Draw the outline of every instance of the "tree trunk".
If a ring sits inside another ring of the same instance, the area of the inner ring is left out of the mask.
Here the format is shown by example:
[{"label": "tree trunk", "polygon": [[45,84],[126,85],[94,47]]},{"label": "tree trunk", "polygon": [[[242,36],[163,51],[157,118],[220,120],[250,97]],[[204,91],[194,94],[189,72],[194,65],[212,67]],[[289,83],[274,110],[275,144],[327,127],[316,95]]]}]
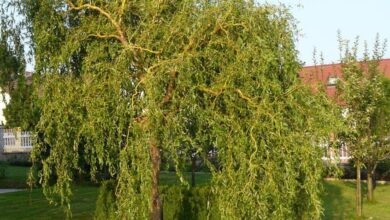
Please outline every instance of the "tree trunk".
[{"label": "tree trunk", "polygon": [[358,217],[361,217],[362,215],[362,203],[361,186],[361,168],[360,163],[357,163],[356,172],[357,170],[356,185],[356,213]]},{"label": "tree trunk", "polygon": [[160,156],[160,152],[157,145],[156,141],[151,141],[151,148],[152,170],[152,193],[151,197],[152,201],[151,207],[150,220],[162,220],[163,218],[162,206],[161,201],[159,196],[158,187],[160,168],[160,160],[161,160]]},{"label": "tree trunk", "polygon": [[191,183],[192,187],[195,187],[195,179],[196,163],[196,156],[191,156],[191,164],[192,162],[191,167],[192,165],[191,169],[192,167],[191,172]]}]

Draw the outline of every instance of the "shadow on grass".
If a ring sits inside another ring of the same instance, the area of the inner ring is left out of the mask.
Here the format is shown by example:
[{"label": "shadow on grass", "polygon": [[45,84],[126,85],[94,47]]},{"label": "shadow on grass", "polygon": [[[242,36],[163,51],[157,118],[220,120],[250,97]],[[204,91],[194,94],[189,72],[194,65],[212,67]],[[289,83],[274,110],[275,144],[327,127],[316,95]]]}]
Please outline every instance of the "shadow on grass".
[{"label": "shadow on grass", "polygon": [[323,219],[329,220],[334,219],[344,220],[349,219],[355,219],[355,215],[353,207],[354,207],[355,201],[354,196],[353,198],[354,193],[345,191],[354,191],[355,187],[355,183],[349,183],[345,187],[345,183],[337,182],[338,181],[333,182],[329,182],[325,181],[324,184],[324,192],[322,196],[324,210],[324,214]]}]

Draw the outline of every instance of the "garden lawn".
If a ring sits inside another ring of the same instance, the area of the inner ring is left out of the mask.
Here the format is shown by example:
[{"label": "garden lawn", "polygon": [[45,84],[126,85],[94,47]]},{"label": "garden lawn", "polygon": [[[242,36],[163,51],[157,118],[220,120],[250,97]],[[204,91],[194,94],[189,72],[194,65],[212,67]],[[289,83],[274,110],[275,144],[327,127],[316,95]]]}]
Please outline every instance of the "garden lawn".
[{"label": "garden lawn", "polygon": [[[0,194],[0,220],[40,220],[52,219],[54,220],[65,219],[64,209],[59,206],[50,205],[44,196],[41,189],[35,189],[31,191],[25,191],[2,194]],[[93,219],[93,216],[96,204],[96,200],[99,188],[90,186],[79,186],[75,189],[74,198],[71,206],[73,219],[83,219],[88,220]]]},{"label": "garden lawn", "polygon": [[30,167],[18,166],[4,165],[5,169],[5,178],[0,178],[0,188],[26,188],[27,186],[27,178]]},{"label": "garden lawn", "polygon": [[[328,220],[332,219],[343,220],[352,219],[356,219],[355,210],[355,182],[329,181],[324,181],[324,189],[325,191],[323,197],[324,215],[324,219]],[[366,189],[366,185],[362,183],[363,189],[363,212],[364,218],[362,219],[383,220],[390,219],[390,185],[377,185],[377,186],[374,192],[375,202],[371,203],[368,203],[365,195]]]}]

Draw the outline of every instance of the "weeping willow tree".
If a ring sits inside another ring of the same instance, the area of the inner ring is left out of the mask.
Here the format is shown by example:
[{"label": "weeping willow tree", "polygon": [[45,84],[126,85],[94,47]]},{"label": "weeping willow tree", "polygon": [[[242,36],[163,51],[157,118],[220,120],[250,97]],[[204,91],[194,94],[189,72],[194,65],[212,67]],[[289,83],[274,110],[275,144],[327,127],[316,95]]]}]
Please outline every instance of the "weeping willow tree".
[{"label": "weeping willow tree", "polygon": [[[69,207],[75,173],[88,172],[96,180],[101,170],[106,170],[110,178],[115,180],[116,216],[120,219],[161,219],[162,208],[158,190],[158,182],[161,154],[168,154],[175,163],[178,177],[186,184],[180,170],[182,164],[189,156],[182,152],[196,152],[205,155],[211,144],[217,152],[219,166],[209,163],[213,178],[211,184],[223,219],[267,218],[280,219],[306,219],[319,218],[322,211],[319,196],[322,167],[320,143],[327,140],[333,119],[332,106],[321,92],[314,94],[300,83],[298,72],[300,68],[294,44],[296,30],[294,20],[285,8],[234,0],[218,1],[189,0],[169,1],[109,1],[42,0],[38,1],[20,1],[33,41],[36,63],[36,73],[40,75],[42,81],[37,93],[41,104],[41,116],[37,126],[38,142],[34,148],[33,161],[40,167],[39,180],[47,197],[52,201]],[[88,169],[80,165],[87,163]]]}]

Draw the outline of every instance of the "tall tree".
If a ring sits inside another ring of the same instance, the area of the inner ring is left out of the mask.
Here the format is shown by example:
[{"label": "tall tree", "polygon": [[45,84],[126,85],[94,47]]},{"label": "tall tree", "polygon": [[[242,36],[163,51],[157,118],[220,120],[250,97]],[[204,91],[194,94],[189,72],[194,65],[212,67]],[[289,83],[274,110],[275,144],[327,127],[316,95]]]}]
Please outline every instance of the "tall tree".
[{"label": "tall tree", "polygon": [[[297,74],[300,68],[294,44],[295,23],[286,9],[242,0],[212,1],[181,0],[175,1],[60,1],[43,0],[39,1],[20,1],[32,34],[36,63],[36,71],[43,79],[40,97],[42,113],[36,130],[44,136],[34,148],[33,162],[42,164],[40,175],[45,194],[53,200],[60,194],[60,203],[69,205],[74,171],[80,170],[80,160],[86,161],[91,167],[90,173],[93,179],[101,167],[108,167],[109,172],[116,180],[116,196],[118,219],[161,219],[162,208],[158,188],[161,153],[170,154],[177,166],[177,174],[182,177],[180,170],[182,158],[179,150],[188,145],[188,151],[204,152],[210,141],[218,153],[219,167],[210,166],[213,177],[212,186],[218,197],[218,204],[222,217],[228,219],[251,218],[319,218],[321,211],[319,195],[322,170],[322,150],[315,146],[329,137],[333,117],[332,106],[323,93],[313,93],[301,84]],[[189,132],[188,122],[196,119],[197,132]]]},{"label": "tall tree", "polygon": [[343,77],[338,86],[339,93],[341,94],[345,105],[346,113],[344,119],[346,130],[344,140],[347,144],[352,158],[356,167],[357,174],[356,201],[356,209],[358,217],[362,215],[361,171],[362,167],[366,165],[368,169],[369,199],[372,199],[372,175],[375,169],[377,163],[386,153],[385,147],[377,141],[385,137],[376,132],[386,132],[386,125],[389,122],[381,123],[381,119],[385,119],[383,113],[385,113],[381,103],[385,101],[385,96],[383,82],[382,78],[383,74],[379,68],[379,62],[383,55],[385,43],[382,46],[378,37],[372,55],[369,55],[367,45],[364,53],[363,60],[359,60],[357,56],[359,43],[358,38],[352,47],[349,47],[348,41],[339,38],[342,55],[342,69]]},{"label": "tall tree", "polygon": [[4,111],[4,115],[7,122],[5,126],[12,127],[20,127],[24,129],[32,129],[35,127],[37,119],[37,112],[33,111],[31,79],[26,79],[25,70],[26,62],[25,58],[22,31],[22,26],[13,19],[7,19],[10,12],[5,12],[6,2],[2,2],[1,5],[3,6],[0,15],[1,20],[0,33],[0,86],[2,94],[8,93],[11,101],[1,100],[10,103],[6,103],[6,108]]}]

